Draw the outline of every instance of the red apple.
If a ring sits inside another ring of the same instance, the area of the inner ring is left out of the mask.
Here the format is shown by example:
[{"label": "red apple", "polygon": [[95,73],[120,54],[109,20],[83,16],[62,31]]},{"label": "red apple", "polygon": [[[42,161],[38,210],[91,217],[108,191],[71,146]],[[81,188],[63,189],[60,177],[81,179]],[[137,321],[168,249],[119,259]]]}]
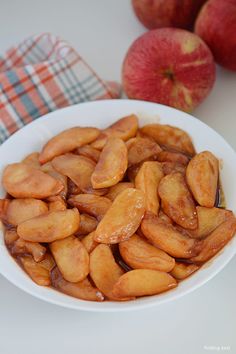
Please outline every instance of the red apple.
[{"label": "red apple", "polygon": [[236,0],[209,0],[203,7],[198,16],[195,26],[195,31],[208,45],[212,51],[216,61],[223,66],[228,69],[236,71]]},{"label": "red apple", "polygon": [[138,18],[147,28],[152,29],[164,27],[176,27],[189,29],[193,24],[199,10],[203,4],[207,0],[132,0],[132,4],[135,12]]},{"label": "red apple", "polygon": [[150,31],[141,36],[132,44],[127,53],[123,63],[122,78],[124,90],[129,98],[137,99],[161,103],[167,105],[186,111],[192,111],[209,93],[215,81],[215,65],[212,54],[206,44],[196,35],[185,30],[172,28],[163,28]]}]

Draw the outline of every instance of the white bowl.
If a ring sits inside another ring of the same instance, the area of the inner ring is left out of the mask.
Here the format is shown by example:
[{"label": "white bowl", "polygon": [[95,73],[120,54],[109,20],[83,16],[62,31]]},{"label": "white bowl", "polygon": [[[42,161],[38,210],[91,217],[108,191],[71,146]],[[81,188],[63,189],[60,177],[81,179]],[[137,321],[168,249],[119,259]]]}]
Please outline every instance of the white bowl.
[{"label": "white bowl", "polygon": [[[235,212],[236,190],[236,156],[234,151],[222,137],[204,123],[188,114],[166,106],[147,102],[132,100],[104,100],[88,103],[79,104],[50,113],[26,126],[9,138],[0,148],[0,174],[7,164],[20,161],[24,157],[31,152],[40,150],[44,144],[54,135],[67,128],[78,125],[85,126],[96,126],[100,128],[104,128],[123,116],[133,113],[137,114],[141,125],[156,122],[173,125],[183,129],[191,136],[197,151],[210,150],[224,163],[221,172],[221,177],[226,199],[227,207]],[[164,303],[173,300],[190,292],[204,284],[219,272],[229,262],[236,252],[236,238],[233,238],[229,244],[212,260],[205,265],[194,275],[180,283],[178,287],[168,292],[159,295],[141,298],[127,302],[105,302],[99,303],[80,300],[63,294],[50,288],[37,286],[17,264],[9,254],[5,246],[2,233],[0,230],[0,273],[18,287],[30,294],[45,301],[62,306],[79,310],[104,312],[113,311],[135,310]],[[5,194],[4,189],[0,187],[1,198]]]}]

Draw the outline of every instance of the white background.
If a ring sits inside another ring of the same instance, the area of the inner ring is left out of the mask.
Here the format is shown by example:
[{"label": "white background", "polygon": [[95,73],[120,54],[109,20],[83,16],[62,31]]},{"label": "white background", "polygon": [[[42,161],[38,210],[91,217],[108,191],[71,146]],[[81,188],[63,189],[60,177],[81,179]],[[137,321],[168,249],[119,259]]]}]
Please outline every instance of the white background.
[{"label": "white background", "polygon": [[[0,354],[72,354],[76,353],[87,354],[121,354],[125,353],[146,354],[195,354],[220,352],[236,354],[236,287],[235,274],[236,258],[234,258],[226,268],[211,281],[195,292],[171,303],[158,307],[131,313],[107,314],[78,312],[57,307],[38,300],[24,293],[0,276]],[[132,11],[129,0],[0,0],[0,52],[3,53],[8,47],[33,34],[47,31],[59,35],[70,42],[97,72],[102,78],[110,80],[120,80],[120,71],[123,58],[132,41],[146,30],[137,20]],[[217,81],[212,92],[205,102],[193,114],[211,126],[227,139],[226,140],[236,149],[236,74],[217,68]]]}]

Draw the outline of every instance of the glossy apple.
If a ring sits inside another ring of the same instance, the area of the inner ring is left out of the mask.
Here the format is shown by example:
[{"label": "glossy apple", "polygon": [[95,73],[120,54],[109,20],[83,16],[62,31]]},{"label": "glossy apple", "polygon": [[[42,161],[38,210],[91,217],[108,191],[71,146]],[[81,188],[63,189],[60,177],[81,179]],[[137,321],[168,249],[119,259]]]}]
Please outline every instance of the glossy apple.
[{"label": "glossy apple", "polygon": [[209,0],[203,7],[198,16],[196,22],[195,27],[195,31],[208,45],[212,51],[216,61],[221,65],[230,70],[236,71],[236,0]]},{"label": "glossy apple", "polygon": [[199,10],[203,4],[207,0],[132,0],[132,4],[135,12],[138,18],[143,25],[150,29],[165,27],[172,27],[183,28],[187,29],[191,28],[193,24]]},{"label": "glossy apple", "polygon": [[161,103],[186,111],[191,111],[206,98],[213,86],[215,79],[215,65],[212,54],[206,44],[196,35],[185,30],[170,28],[163,28],[150,31],[138,38],[131,46],[128,51],[123,63],[122,75],[123,87],[125,92],[129,98],[137,99]]}]

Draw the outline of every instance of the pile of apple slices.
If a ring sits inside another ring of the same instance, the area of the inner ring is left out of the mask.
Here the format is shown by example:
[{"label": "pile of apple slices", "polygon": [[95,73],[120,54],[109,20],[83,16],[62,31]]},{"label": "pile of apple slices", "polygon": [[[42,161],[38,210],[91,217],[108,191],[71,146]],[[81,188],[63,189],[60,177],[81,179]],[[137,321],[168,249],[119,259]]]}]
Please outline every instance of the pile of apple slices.
[{"label": "pile of apple slices", "polygon": [[236,230],[236,219],[232,212],[216,205],[219,186],[219,160],[209,151],[196,153],[190,137],[181,129],[167,125],[153,124],[139,128],[137,116],[132,115],[121,119],[106,129],[74,127],[66,130],[49,140],[40,153],[34,152],[29,155],[21,162],[8,165],[3,172],[2,183],[8,194],[0,203],[0,217],[5,226],[5,243],[9,250],[33,281],[42,286],[51,286],[66,294],[85,300],[96,301],[110,300],[117,301],[132,300],[137,297],[157,294],[176,287],[179,281],[186,278],[215,255],[233,236]]}]

